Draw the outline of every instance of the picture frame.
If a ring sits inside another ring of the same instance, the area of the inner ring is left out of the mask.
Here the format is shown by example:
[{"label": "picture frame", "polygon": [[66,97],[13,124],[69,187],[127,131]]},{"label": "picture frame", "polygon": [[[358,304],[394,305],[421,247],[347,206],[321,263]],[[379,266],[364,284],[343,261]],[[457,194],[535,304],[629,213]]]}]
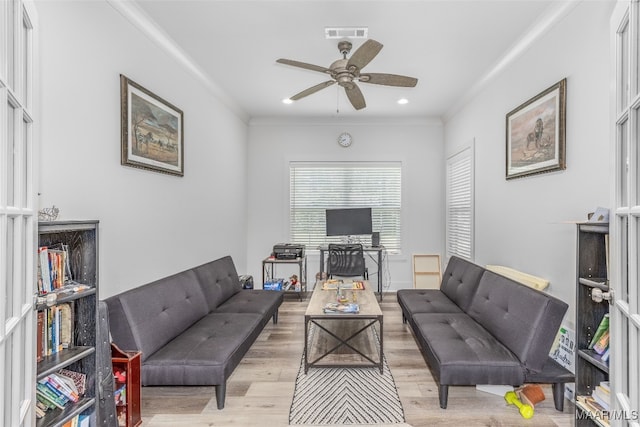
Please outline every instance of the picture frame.
[{"label": "picture frame", "polygon": [[566,78],[565,78],[512,110],[506,116],[506,180],[566,169],[566,148],[565,144],[566,122]]},{"label": "picture frame", "polygon": [[184,120],[183,113],[180,109],[123,75],[120,75],[121,103],[121,164],[127,166],[179,176],[184,176]]}]

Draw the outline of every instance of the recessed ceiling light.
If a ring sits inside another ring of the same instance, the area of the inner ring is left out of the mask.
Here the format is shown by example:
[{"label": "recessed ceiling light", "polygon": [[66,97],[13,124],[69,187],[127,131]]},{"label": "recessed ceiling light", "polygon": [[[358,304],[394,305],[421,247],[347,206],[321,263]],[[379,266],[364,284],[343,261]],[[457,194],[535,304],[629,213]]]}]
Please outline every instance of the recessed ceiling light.
[{"label": "recessed ceiling light", "polygon": [[289,98],[285,98],[287,99],[283,99],[282,102],[285,104],[292,104],[293,102],[294,101]]},{"label": "recessed ceiling light", "polygon": [[404,98],[402,98],[397,101],[398,104],[403,105],[408,104],[408,99]]}]

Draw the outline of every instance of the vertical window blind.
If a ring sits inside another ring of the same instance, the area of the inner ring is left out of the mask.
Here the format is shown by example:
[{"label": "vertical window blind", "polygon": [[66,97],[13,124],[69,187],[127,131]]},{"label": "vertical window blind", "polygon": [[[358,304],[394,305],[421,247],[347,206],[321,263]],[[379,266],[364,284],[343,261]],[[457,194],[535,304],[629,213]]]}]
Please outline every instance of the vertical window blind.
[{"label": "vertical window blind", "polygon": [[[304,244],[309,249],[314,249],[319,246],[342,241],[340,236],[326,236],[325,221],[325,210],[335,208],[372,207],[372,230],[380,232],[380,243],[390,251],[399,251],[401,246],[401,162],[330,162],[291,162],[290,167],[290,242]],[[371,245],[371,235],[357,236],[364,245]]]},{"label": "vertical window blind", "polygon": [[447,258],[453,255],[468,259],[473,261],[474,236],[473,165],[473,149],[470,147],[449,158],[446,167],[446,236]]}]

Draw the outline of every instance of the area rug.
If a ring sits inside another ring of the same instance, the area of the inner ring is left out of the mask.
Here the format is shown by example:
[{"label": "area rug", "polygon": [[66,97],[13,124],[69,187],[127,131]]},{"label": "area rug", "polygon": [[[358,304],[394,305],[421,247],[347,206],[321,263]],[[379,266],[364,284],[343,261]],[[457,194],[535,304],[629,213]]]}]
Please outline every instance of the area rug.
[{"label": "area rug", "polygon": [[392,376],[386,360],[383,358],[383,374],[377,367],[367,368],[310,368],[307,374],[304,373],[304,354],[296,381],[294,395],[289,416],[289,425],[358,425],[399,424],[405,422],[404,411]]}]

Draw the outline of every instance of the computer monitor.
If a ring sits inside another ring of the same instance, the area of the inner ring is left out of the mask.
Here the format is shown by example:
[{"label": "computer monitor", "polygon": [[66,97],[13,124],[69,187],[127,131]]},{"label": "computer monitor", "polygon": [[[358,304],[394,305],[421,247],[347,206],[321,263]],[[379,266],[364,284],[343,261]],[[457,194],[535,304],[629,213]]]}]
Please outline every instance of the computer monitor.
[{"label": "computer monitor", "polygon": [[347,236],[372,234],[372,225],[371,208],[345,208],[341,209],[326,209],[326,236]]}]

